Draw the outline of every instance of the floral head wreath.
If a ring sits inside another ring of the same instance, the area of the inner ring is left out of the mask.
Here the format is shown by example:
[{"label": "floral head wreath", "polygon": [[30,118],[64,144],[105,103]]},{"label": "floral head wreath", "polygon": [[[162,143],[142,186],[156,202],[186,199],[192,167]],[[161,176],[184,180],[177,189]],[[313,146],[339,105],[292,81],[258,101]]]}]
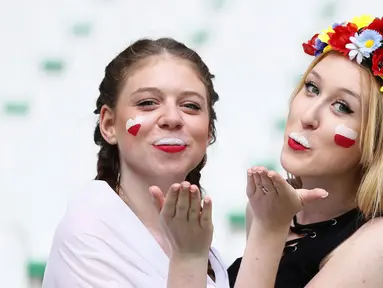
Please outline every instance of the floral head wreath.
[{"label": "floral head wreath", "polygon": [[[383,83],[383,18],[377,18],[367,15],[361,15],[363,16],[354,17],[351,21],[336,23],[327,29],[313,36],[312,39],[307,42],[302,44],[305,53],[316,57],[329,51],[334,50],[339,52],[346,56],[351,60],[356,60],[357,63],[369,68],[376,77]],[[383,93],[383,87],[382,85],[379,91]]]}]

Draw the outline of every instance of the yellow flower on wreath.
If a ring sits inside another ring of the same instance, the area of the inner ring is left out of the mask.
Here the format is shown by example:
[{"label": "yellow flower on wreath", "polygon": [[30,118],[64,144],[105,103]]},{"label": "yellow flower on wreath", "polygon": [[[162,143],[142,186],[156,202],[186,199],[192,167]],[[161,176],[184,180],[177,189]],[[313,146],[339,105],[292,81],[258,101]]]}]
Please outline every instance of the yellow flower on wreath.
[{"label": "yellow flower on wreath", "polygon": [[349,22],[356,24],[358,28],[359,29],[363,28],[367,26],[371,23],[372,23],[375,18],[374,16],[363,14],[364,15],[356,16]]},{"label": "yellow flower on wreath", "polygon": [[322,32],[318,35],[318,39],[323,42],[327,44],[328,44],[329,38],[328,32],[329,33],[333,33],[334,31],[332,27],[333,26],[331,26],[326,29],[321,31]]}]

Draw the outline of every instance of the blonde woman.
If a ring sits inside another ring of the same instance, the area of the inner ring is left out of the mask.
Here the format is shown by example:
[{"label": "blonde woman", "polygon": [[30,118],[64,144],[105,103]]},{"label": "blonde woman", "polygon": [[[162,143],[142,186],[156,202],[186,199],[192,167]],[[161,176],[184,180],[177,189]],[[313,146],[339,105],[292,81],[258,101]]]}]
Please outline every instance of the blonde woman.
[{"label": "blonde woman", "polygon": [[[331,28],[317,35],[302,46],[307,54],[317,56],[309,66],[291,99],[280,162],[289,175],[288,181],[274,171],[269,171],[264,167],[253,167],[247,171],[248,175],[247,192],[249,203],[247,210],[247,246],[243,257],[236,260],[228,270],[231,287],[284,288],[360,287],[379,288],[383,286],[383,221],[380,217],[383,211],[382,201],[383,195],[383,19],[364,15],[346,22],[334,24]],[[178,235],[183,223],[176,229],[170,225],[172,235]],[[165,212],[168,208],[161,211],[162,218],[170,219]],[[160,192],[153,195],[160,204]],[[170,202],[168,194],[165,201]]]},{"label": "blonde woman", "polygon": [[[247,211],[248,229],[247,246],[243,257],[236,260],[228,270],[231,287],[284,288],[360,287],[379,288],[383,286],[383,219],[379,217],[382,213],[383,181],[383,19],[364,15],[347,22],[334,24],[330,29],[316,35],[307,43],[303,44],[304,52],[316,57],[306,71],[291,99],[280,163],[290,176],[287,182],[280,174],[262,167],[253,167],[247,171],[248,175],[247,192],[249,203]],[[177,203],[168,193],[160,215],[164,223],[173,223],[167,211],[175,209]],[[178,225],[164,225],[173,237],[177,236],[188,221],[184,218]],[[159,204],[163,203],[159,189],[153,194]]]},{"label": "blonde woman", "polygon": [[[243,257],[236,260],[228,270],[232,286],[239,287],[316,287],[383,287],[383,219],[379,218],[382,212],[383,182],[383,19],[363,15],[346,22],[334,24],[330,29],[316,35],[307,43],[303,44],[304,52],[315,57],[292,96],[281,155],[281,164],[291,176],[288,183],[278,174],[263,167],[254,167],[249,170],[248,187],[249,204],[247,209],[248,231],[247,246]],[[308,203],[301,200],[322,194],[323,199]]]}]

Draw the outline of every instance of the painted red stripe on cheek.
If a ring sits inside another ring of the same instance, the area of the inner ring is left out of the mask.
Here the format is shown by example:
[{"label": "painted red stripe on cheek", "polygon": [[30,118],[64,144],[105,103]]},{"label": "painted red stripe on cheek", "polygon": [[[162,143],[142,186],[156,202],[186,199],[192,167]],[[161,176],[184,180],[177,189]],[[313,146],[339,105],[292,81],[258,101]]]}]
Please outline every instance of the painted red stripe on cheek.
[{"label": "painted red stripe on cheek", "polygon": [[133,135],[134,136],[136,136],[138,133],[141,126],[141,124],[136,124],[134,125],[127,130],[127,132]]},{"label": "painted red stripe on cheek", "polygon": [[334,140],[337,145],[345,148],[349,148],[355,144],[355,140],[349,138],[339,134],[335,134],[334,139]]}]

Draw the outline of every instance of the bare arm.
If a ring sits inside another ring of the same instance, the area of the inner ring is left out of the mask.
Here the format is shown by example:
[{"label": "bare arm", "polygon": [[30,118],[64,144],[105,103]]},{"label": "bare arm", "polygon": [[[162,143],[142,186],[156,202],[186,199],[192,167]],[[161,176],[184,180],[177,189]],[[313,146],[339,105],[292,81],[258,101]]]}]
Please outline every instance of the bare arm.
[{"label": "bare arm", "polygon": [[189,258],[184,258],[175,256],[170,259],[168,279],[167,288],[178,288],[180,287],[187,288],[206,287],[207,283],[207,277],[208,257],[203,257],[191,259]]},{"label": "bare arm", "polygon": [[167,288],[189,288],[206,287],[207,283],[207,273],[209,249],[212,241],[213,226],[212,221],[212,204],[209,197],[204,198],[202,209],[200,203],[201,203],[200,194],[198,187],[187,182],[173,184],[170,188],[164,200],[162,190],[153,185],[150,190],[156,202],[164,205],[159,204],[161,225],[166,234],[172,249],[169,266]]},{"label": "bare arm", "polygon": [[248,239],[252,223],[252,222],[254,215],[251,208],[250,204],[248,203],[246,207],[246,238]]},{"label": "bare arm", "polygon": [[275,281],[280,260],[282,256],[291,221],[294,215],[302,209],[305,204],[328,196],[327,192],[321,189],[314,189],[310,190],[302,189],[296,189],[287,183],[284,178],[276,172],[270,171],[263,167],[252,167],[248,172],[248,178],[246,191],[249,199],[249,204],[246,211],[247,217],[246,223],[248,235],[247,244],[238,274],[235,287],[237,288],[248,287],[249,283],[254,283],[257,287],[264,288],[271,288],[275,286]]},{"label": "bare arm", "polygon": [[379,218],[369,222],[362,227],[339,247],[332,257],[326,262],[320,271],[309,283],[306,287],[309,288],[329,287],[344,288],[354,288],[363,287],[375,288],[382,287],[383,279],[383,245],[382,241],[383,235],[383,218]]},{"label": "bare arm", "polygon": [[271,231],[265,231],[263,227],[252,221],[251,227],[248,236],[245,252],[242,260],[235,287],[240,288],[249,287],[249,283],[256,283],[256,287],[271,288],[275,286],[275,280],[279,264],[283,251],[288,232],[289,226]]}]

